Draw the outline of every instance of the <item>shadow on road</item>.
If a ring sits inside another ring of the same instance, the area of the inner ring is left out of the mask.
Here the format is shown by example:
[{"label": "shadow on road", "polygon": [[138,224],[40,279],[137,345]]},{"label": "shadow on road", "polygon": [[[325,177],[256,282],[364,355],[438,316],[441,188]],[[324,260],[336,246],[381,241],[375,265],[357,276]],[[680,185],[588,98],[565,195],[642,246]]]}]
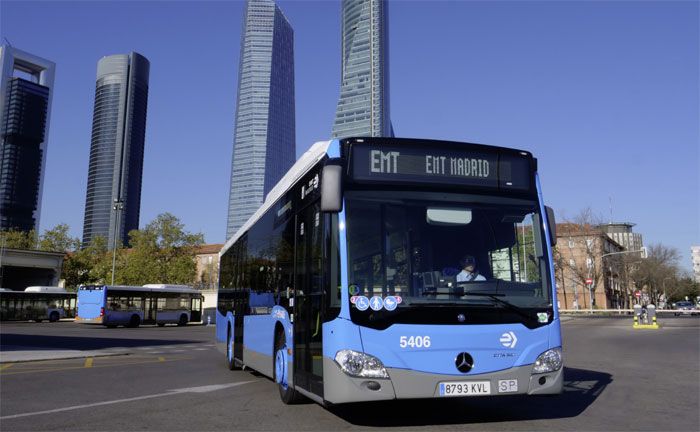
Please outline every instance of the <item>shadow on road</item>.
[{"label": "shadow on road", "polygon": [[539,396],[502,396],[491,398],[428,399],[404,401],[375,402],[362,404],[349,404],[330,408],[331,412],[350,423],[365,426],[411,426],[464,424],[564,418],[576,417],[589,407],[613,380],[609,373],[580,369],[564,368],[564,392],[560,395],[551,397]]},{"label": "shadow on road", "polygon": [[55,336],[24,334],[6,334],[4,333],[0,335],[0,350],[4,352],[19,350],[25,351],[30,350],[60,349],[63,350],[95,350],[120,347],[130,348],[134,347],[189,344],[198,344],[203,342],[199,340],[132,339],[116,338],[86,337],[60,336]]}]

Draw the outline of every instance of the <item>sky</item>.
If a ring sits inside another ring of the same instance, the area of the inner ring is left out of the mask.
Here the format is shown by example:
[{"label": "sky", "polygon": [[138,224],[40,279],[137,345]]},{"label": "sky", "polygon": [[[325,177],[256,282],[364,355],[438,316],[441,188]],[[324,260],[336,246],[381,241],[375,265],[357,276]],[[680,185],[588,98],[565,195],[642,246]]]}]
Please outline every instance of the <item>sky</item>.
[{"label": "sky", "polygon": [[[464,141],[530,150],[538,159],[543,195],[560,220],[571,219],[588,207],[603,220],[634,222],[646,245],[658,243],[679,249],[683,269],[691,270],[690,245],[700,245],[700,219],[699,2],[693,1],[408,1],[389,1],[389,60],[391,119],[397,136]],[[66,222],[75,238],[82,235],[97,61],[103,56],[138,51],[151,62],[140,224],[141,228],[165,211],[179,217],[189,232],[202,232],[208,243],[225,243],[225,237],[241,33],[245,3],[238,1],[102,1],[50,2],[1,0],[0,5],[0,36],[13,46],[52,61],[57,65],[50,122],[40,230]],[[340,76],[340,1],[279,1],[279,5],[294,28],[297,157],[316,141],[329,139],[339,94]]]}]

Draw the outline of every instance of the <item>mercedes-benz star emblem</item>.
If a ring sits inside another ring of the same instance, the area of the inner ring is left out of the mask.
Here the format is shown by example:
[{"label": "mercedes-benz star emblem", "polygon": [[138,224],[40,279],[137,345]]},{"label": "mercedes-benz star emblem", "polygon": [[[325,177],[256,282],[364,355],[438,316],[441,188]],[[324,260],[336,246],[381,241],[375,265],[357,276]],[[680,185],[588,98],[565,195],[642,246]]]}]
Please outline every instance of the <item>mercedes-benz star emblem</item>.
[{"label": "mercedes-benz star emblem", "polygon": [[464,314],[458,314],[457,318],[458,322],[464,322],[466,318]]},{"label": "mercedes-benz star emblem", "polygon": [[457,368],[460,372],[465,373],[469,372],[473,367],[473,359],[471,355],[465,352],[462,352],[456,357],[455,364]]}]

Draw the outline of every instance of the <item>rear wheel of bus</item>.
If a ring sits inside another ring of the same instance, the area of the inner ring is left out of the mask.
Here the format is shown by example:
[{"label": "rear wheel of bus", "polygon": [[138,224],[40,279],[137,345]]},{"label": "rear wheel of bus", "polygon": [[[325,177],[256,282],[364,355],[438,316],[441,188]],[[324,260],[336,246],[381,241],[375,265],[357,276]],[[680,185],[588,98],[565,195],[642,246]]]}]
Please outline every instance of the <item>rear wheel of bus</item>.
[{"label": "rear wheel of bus", "polygon": [[273,377],[278,386],[281,399],[286,404],[295,404],[304,400],[304,397],[289,385],[288,370],[288,353],[284,331],[279,331],[278,329],[275,339],[275,344],[273,364]]}]

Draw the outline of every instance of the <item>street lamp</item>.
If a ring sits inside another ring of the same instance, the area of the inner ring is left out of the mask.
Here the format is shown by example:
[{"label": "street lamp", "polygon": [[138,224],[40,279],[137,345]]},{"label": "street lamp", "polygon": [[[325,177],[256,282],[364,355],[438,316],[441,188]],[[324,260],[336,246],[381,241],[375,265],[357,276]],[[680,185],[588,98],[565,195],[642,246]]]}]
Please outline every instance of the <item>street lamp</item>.
[{"label": "street lamp", "polygon": [[113,241],[113,252],[112,275],[112,280],[111,285],[114,285],[115,278],[116,256],[117,245],[119,226],[119,220],[120,214],[123,209],[123,201],[115,197],[114,202],[113,209],[115,212],[115,223]]}]

